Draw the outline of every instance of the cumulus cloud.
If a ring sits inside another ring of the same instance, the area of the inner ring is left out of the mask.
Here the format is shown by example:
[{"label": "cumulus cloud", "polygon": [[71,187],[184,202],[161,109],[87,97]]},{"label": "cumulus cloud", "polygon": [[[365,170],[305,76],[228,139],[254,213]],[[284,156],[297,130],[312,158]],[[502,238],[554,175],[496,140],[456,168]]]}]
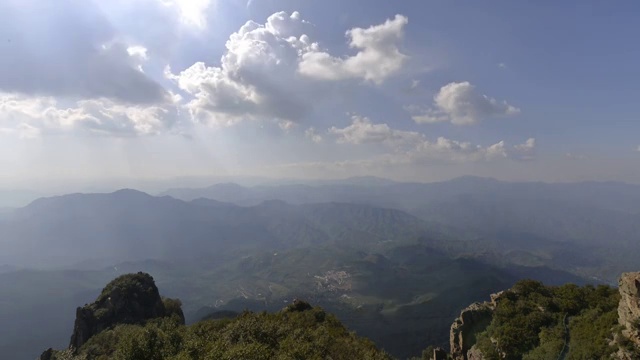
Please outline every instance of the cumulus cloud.
[{"label": "cumulus cloud", "polygon": [[456,162],[487,161],[502,158],[507,158],[516,160],[531,159],[535,148],[535,139],[531,138],[524,143],[509,148],[503,140],[488,146],[475,145],[469,142],[459,141],[439,136],[435,141],[429,140],[423,133],[393,129],[386,123],[374,124],[367,117],[353,116],[351,125],[341,128],[331,127],[327,132],[334,136],[337,143],[344,144],[381,144],[391,149],[392,152],[380,158],[386,162],[397,163],[418,163],[434,161]]},{"label": "cumulus cloud", "polygon": [[535,149],[536,143],[535,138],[528,138],[524,143],[520,144],[514,146],[515,149],[524,153],[533,151]]},{"label": "cumulus cloud", "polygon": [[320,143],[324,140],[321,134],[318,133],[314,127],[311,127],[306,130],[305,131],[305,137],[315,143]]},{"label": "cumulus cloud", "polygon": [[331,127],[328,132],[336,137],[337,143],[365,144],[380,143],[390,145],[411,145],[422,140],[423,136],[419,133],[410,131],[405,131],[393,129],[386,124],[373,124],[369,118],[353,115],[351,125],[344,128]]},{"label": "cumulus cloud", "polygon": [[0,127],[4,133],[13,133],[25,138],[35,137],[44,133],[62,133],[68,131],[81,131],[93,134],[123,136],[146,135],[153,135],[172,127],[176,118],[175,108],[164,106],[145,106],[121,104],[108,99],[94,99],[77,101],[69,106],[64,106],[52,97],[26,97],[13,94],[0,94]]},{"label": "cumulus cloud", "polygon": [[328,56],[341,68],[346,76],[329,76],[333,80],[358,77],[378,82],[397,71],[404,57],[393,44],[401,35],[406,18],[399,16],[380,25],[365,29],[356,28],[349,31],[352,46],[362,49],[359,53],[346,59],[339,59],[319,50],[319,45],[311,40],[306,31],[311,25],[298,13],[277,12],[269,17],[264,25],[249,21],[229,37],[226,43],[226,51],[220,61],[220,66],[209,66],[200,61],[175,75],[169,68],[165,75],[193,98],[186,105],[194,118],[205,123],[217,125],[231,125],[246,119],[268,119],[298,122],[312,111],[314,102],[328,94],[325,81],[318,81],[327,77],[318,76],[310,56]]},{"label": "cumulus cloud", "polygon": [[467,82],[452,82],[442,87],[434,97],[433,106],[416,112],[415,110],[420,109],[416,107],[408,108],[414,110],[413,121],[419,123],[427,123],[450,122],[456,125],[469,125],[474,124],[485,118],[505,116],[511,116],[520,113],[520,109],[509,104],[505,101],[500,101],[478,92],[475,86]]},{"label": "cumulus cloud", "polygon": [[144,61],[148,60],[147,50],[146,48],[142,46],[137,45],[135,46],[128,46],[126,50],[129,55],[130,56],[138,59]]},{"label": "cumulus cloud", "polygon": [[148,50],[145,47],[137,45],[138,46],[129,46],[126,50],[130,57],[132,57],[137,63],[137,68],[140,72],[144,72],[144,70],[142,64],[148,61],[149,60],[149,56],[147,54]]},{"label": "cumulus cloud", "polygon": [[280,120],[297,121],[307,114],[311,106],[296,70],[298,62],[298,53],[311,45],[307,35],[293,36],[305,23],[296,11],[291,15],[281,12],[269,17],[265,25],[249,21],[236,32],[232,34],[226,44],[226,52],[222,57],[220,67],[211,67],[202,62],[198,62],[178,74],[172,74],[168,68],[167,77],[174,80],[181,89],[194,97],[186,106],[194,118],[205,123],[221,125],[231,125],[245,119],[267,118]]},{"label": "cumulus cloud", "polygon": [[397,14],[394,19],[388,19],[385,23],[367,28],[355,28],[347,31],[346,36],[350,39],[349,46],[359,51],[354,55],[344,58],[333,56],[325,51],[321,51],[316,47],[303,54],[300,64],[300,72],[305,75],[322,80],[338,80],[352,78],[360,78],[377,83],[381,83],[391,75],[399,71],[408,57],[400,52],[398,45],[404,34],[404,28],[408,21],[407,17]]},{"label": "cumulus cloud", "polygon": [[20,1],[4,2],[0,14],[0,32],[3,36],[0,46],[0,91],[36,96],[61,96],[80,99],[100,98],[104,97],[128,103],[157,103],[165,100],[166,92],[159,84],[138,70],[136,61],[127,52],[128,45],[118,39],[118,35],[93,2],[64,0],[41,0],[26,6]]},{"label": "cumulus cloud", "polygon": [[464,142],[448,139],[443,137],[439,137],[434,141],[425,141],[419,144],[414,150],[410,151],[406,154],[406,160],[410,162],[417,163],[428,161],[447,161],[456,162],[485,161],[500,158],[507,158],[508,156],[504,141],[501,141],[486,147],[475,145],[469,142]]},{"label": "cumulus cloud", "polygon": [[278,126],[281,127],[279,128],[285,132],[289,132],[289,131],[297,126],[298,125],[294,122],[287,120],[282,120],[278,122]]}]

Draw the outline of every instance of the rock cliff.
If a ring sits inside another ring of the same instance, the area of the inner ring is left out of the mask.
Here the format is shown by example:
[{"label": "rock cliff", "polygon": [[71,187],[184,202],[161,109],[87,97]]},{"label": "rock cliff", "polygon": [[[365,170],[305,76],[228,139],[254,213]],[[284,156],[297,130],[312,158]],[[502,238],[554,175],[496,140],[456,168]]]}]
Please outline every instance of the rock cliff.
[{"label": "rock cliff", "polygon": [[[175,312],[181,318],[184,324],[184,316],[179,304],[168,309],[162,299],[151,275],[142,272],[135,274],[129,274],[118,277],[108,284],[94,303],[77,308],[74,328],[70,343],[70,349],[78,349],[91,337],[118,324],[142,324],[150,319],[168,316]],[[172,300],[171,304],[175,304],[175,300]]]},{"label": "rock cliff", "polygon": [[624,273],[619,280],[619,291],[621,297],[618,308],[618,321],[622,328],[620,336],[628,340],[628,346],[620,348],[616,355],[617,358],[623,360],[630,360],[635,359],[640,347],[640,272],[634,272],[632,273]]},{"label": "rock cliff", "polygon": [[454,322],[451,327],[450,334],[450,349],[453,359],[458,360],[468,360],[468,352],[475,343],[477,334],[483,331],[490,323],[492,318],[492,314],[495,307],[495,302],[487,302],[483,303],[475,303],[463,310],[458,318]]},{"label": "rock cliff", "polygon": [[622,275],[619,281],[619,289],[621,297],[618,309],[619,323],[624,327],[623,334],[636,344],[640,346],[640,272],[635,272],[633,273],[626,273]]},{"label": "rock cliff", "polygon": [[[640,272],[624,273],[620,278],[618,290],[620,294],[620,299],[617,310],[619,323],[622,331],[617,333],[615,328],[611,328],[613,341],[609,344],[613,346],[617,345],[618,349],[612,358],[623,360],[632,360],[640,358]],[[450,339],[450,350],[452,358],[456,360],[483,360],[484,356],[475,345],[477,334],[485,330],[491,322],[493,314],[502,293],[491,295],[491,302],[475,303],[463,310],[460,315],[451,326]]]}]

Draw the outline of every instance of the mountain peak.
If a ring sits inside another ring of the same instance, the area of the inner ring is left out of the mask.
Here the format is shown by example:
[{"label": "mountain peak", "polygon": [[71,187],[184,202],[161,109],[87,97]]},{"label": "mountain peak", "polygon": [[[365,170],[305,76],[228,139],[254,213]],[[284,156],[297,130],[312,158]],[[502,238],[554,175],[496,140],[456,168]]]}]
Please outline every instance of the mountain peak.
[{"label": "mountain peak", "polygon": [[[128,274],[120,276],[109,283],[93,303],[77,308],[74,328],[69,347],[77,350],[93,336],[118,324],[144,324],[147,320],[171,315],[171,311],[167,307],[160,296],[159,291],[152,276],[146,273],[140,272],[136,274]],[[182,312],[178,305],[176,312],[181,318],[184,323]]]},{"label": "mountain peak", "polygon": [[127,188],[123,188],[125,189],[120,189],[105,195],[111,195],[121,197],[136,197],[145,198],[152,197],[152,196],[144,192],[138,190]]}]

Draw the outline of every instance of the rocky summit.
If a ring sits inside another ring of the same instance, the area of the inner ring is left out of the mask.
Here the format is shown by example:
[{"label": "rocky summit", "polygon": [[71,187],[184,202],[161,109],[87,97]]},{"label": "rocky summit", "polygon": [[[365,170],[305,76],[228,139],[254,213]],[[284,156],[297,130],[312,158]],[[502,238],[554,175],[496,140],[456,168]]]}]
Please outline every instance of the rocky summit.
[{"label": "rocky summit", "polygon": [[454,359],[464,360],[468,360],[468,353],[475,342],[475,335],[483,330],[490,324],[494,307],[489,303],[475,303],[461,311],[460,315],[454,322],[451,327],[450,336],[450,346],[451,354]]},{"label": "rocky summit", "polygon": [[205,320],[186,326],[180,312],[180,301],[160,298],[152,278],[147,274],[139,273],[120,277],[109,284],[95,302],[79,309],[70,348],[61,351],[50,349],[41,354],[40,360],[145,359],[161,360],[196,359],[321,359],[348,360],[356,359],[379,360],[392,360],[391,356],[380,350],[370,340],[359,337],[342,325],[335,316],[302,300],[296,300],[277,313],[255,313],[245,311],[234,318]]},{"label": "rocky summit", "polygon": [[[166,299],[162,298],[152,276],[146,273],[140,273],[122,275],[109,283],[94,302],[77,308],[74,327],[69,346],[72,352],[78,349],[92,337],[119,324],[143,324],[150,319],[166,317],[176,314],[184,325],[184,317],[178,300]],[[53,350],[49,349],[42,354],[41,359],[48,359],[52,357]]]},{"label": "rocky summit", "polygon": [[[633,272],[631,273],[625,273],[620,277],[619,284],[619,290],[621,297],[618,308],[618,321],[622,328],[622,332],[621,336],[627,339],[631,343],[640,346],[640,272]],[[624,349],[620,349],[620,351],[616,354],[619,359],[633,359],[633,355]]]},{"label": "rocky summit", "polygon": [[571,284],[557,287],[547,287],[534,281],[522,281],[509,290],[491,296],[491,302],[475,303],[462,310],[451,326],[450,337],[450,355],[455,360],[512,359],[542,359],[562,357],[573,358],[606,358],[622,360],[640,359],[640,272],[621,274],[617,290],[604,286],[579,287]]},{"label": "rocky summit", "polygon": [[640,273],[637,272],[633,273],[626,273],[622,275],[619,281],[619,289],[621,296],[620,304],[618,308],[619,322],[624,328],[625,335],[626,335],[635,343],[640,345],[640,330],[638,326],[640,318]]}]

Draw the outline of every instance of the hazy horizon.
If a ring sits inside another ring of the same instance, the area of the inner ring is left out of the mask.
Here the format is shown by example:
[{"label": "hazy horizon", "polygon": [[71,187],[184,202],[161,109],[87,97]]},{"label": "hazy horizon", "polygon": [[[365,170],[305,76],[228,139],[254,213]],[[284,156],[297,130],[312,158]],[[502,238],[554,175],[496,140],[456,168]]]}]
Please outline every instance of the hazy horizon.
[{"label": "hazy horizon", "polygon": [[29,192],[47,194],[61,194],[82,192],[87,193],[94,192],[98,193],[111,192],[123,189],[138,190],[152,194],[175,188],[201,188],[221,184],[235,184],[245,187],[301,184],[306,185],[340,183],[352,180],[365,180],[369,179],[397,183],[411,183],[426,184],[447,182],[467,178],[485,179],[508,183],[576,184],[585,183],[616,183],[632,185],[640,185],[640,182],[636,182],[613,179],[575,179],[561,180],[513,179],[467,174],[431,179],[400,179],[389,176],[367,175],[366,174],[341,177],[277,177],[242,175],[208,176],[185,176],[150,178],[129,178],[125,177],[117,178],[103,178],[91,180],[39,180],[25,181],[15,186],[0,186],[0,198],[2,193],[21,192]]}]

